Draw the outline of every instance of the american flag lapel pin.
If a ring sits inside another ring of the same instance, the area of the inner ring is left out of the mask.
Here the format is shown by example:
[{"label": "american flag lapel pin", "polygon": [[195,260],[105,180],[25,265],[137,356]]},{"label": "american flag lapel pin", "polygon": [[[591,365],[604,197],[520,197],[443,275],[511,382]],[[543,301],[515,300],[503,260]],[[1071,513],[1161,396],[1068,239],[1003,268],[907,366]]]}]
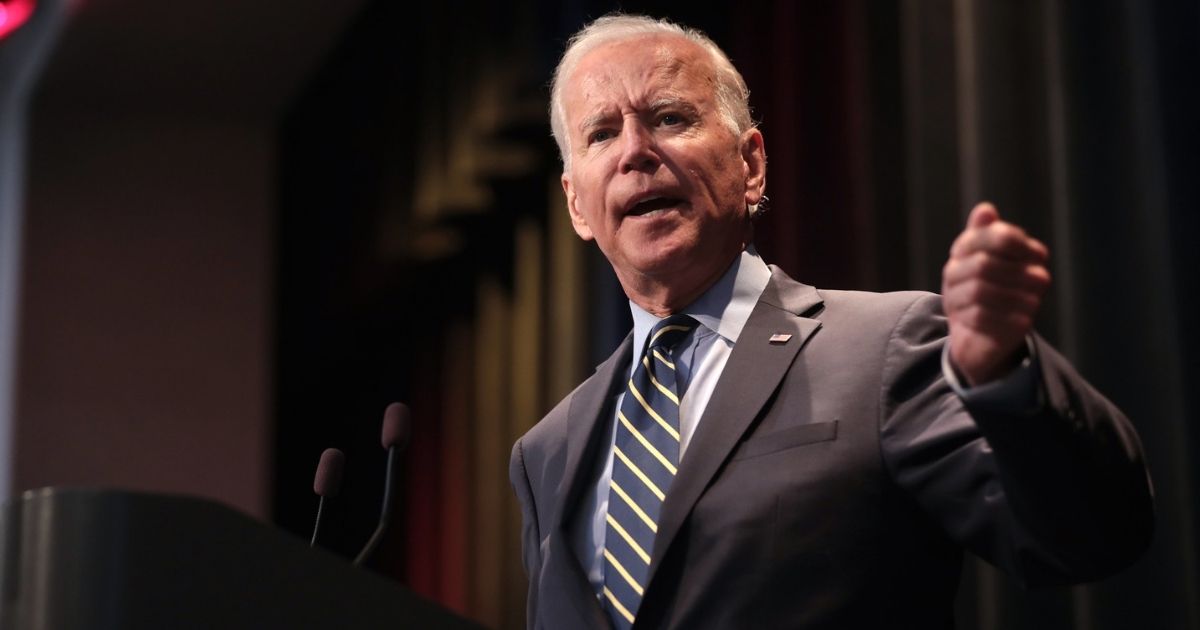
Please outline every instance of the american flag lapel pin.
[{"label": "american flag lapel pin", "polygon": [[774,333],[769,339],[769,343],[777,345],[781,345],[786,343],[792,338],[792,334],[780,333]]}]

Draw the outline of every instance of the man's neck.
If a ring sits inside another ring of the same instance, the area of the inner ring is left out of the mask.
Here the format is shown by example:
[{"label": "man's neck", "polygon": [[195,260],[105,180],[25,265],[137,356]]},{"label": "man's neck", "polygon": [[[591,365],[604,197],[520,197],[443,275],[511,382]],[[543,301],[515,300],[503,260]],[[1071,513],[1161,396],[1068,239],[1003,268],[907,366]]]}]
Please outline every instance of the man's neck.
[{"label": "man's neck", "polygon": [[677,313],[696,300],[717,283],[741,253],[740,249],[727,258],[724,264],[713,268],[708,275],[695,279],[689,283],[680,283],[677,277],[670,282],[662,282],[658,279],[650,276],[639,276],[632,278],[621,277],[618,273],[618,279],[630,300],[644,310],[660,318]]}]

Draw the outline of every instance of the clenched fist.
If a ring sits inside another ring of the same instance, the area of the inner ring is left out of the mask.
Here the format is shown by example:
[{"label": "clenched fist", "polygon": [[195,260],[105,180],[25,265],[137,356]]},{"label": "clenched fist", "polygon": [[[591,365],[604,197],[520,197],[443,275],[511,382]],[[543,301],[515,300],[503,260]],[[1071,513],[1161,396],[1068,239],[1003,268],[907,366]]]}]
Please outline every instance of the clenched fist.
[{"label": "clenched fist", "polygon": [[966,227],[952,245],[949,258],[943,269],[942,293],[944,309],[949,320],[950,360],[973,387],[1003,376],[1018,364],[1024,354],[1024,339],[1031,329],[1043,296],[1051,281],[1047,267],[1048,249],[1038,240],[1029,236],[1018,226],[1002,221],[993,204],[983,202],[974,207],[969,216]]}]

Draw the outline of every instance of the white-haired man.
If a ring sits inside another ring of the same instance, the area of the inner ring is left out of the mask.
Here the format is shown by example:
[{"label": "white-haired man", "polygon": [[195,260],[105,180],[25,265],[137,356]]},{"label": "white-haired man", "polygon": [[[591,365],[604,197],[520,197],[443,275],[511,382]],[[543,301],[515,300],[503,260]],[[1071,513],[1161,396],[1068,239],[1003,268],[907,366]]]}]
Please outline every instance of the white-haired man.
[{"label": "white-haired man", "polygon": [[562,183],[574,229],[602,249],[629,298],[635,328],[613,356],[515,445],[509,473],[523,510],[523,560],[530,579],[528,618],[530,628],[950,628],[963,546],[1032,584],[1093,580],[1127,565],[1146,546],[1152,526],[1150,490],[1135,432],[1119,411],[1093,390],[1030,328],[1049,280],[1046,248],[984,204],[975,207],[944,268],[943,296],[915,292],[884,294],[816,290],[766,265],[753,251],[751,217],[764,195],[766,164],[763,136],[750,119],[746,84],[722,51],[703,34],[649,18],[609,15],[574,36],[555,74],[550,118],[564,163]]}]

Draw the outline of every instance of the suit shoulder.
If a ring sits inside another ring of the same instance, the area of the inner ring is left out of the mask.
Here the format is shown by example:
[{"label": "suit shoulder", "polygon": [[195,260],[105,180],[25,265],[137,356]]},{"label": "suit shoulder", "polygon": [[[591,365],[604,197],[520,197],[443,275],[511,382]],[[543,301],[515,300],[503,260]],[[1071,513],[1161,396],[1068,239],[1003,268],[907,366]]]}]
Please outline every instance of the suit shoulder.
[{"label": "suit shoulder", "polygon": [[542,442],[548,437],[566,431],[569,410],[572,399],[584,384],[580,384],[556,404],[553,408],[525,433],[521,440],[528,444],[536,444]]},{"label": "suit shoulder", "polygon": [[584,381],[562,399],[517,441],[524,450],[527,457],[531,454],[545,454],[565,444],[569,426],[569,413],[572,402],[580,390],[590,385],[597,376],[593,375]]},{"label": "suit shoulder", "polygon": [[876,292],[820,289],[819,293],[823,301],[822,309],[815,314],[816,318],[829,323],[844,322],[859,325],[868,325],[872,328],[894,328],[908,320],[925,320],[936,324],[942,320],[942,305],[940,295],[925,291]]},{"label": "suit shoulder", "polygon": [[911,305],[921,300],[940,299],[938,294],[926,291],[916,290],[909,290],[885,292],[878,292],[854,290],[824,289],[818,289],[819,294],[827,304],[834,303],[842,305],[869,306],[878,308],[906,310]]},{"label": "suit shoulder", "polygon": [[821,289],[795,281],[779,268],[772,266],[772,280],[760,300],[772,306],[798,315],[813,317],[820,320],[838,318],[897,321],[907,312],[941,314],[941,296],[927,291],[910,290],[887,292],[876,292],[856,290]]}]

